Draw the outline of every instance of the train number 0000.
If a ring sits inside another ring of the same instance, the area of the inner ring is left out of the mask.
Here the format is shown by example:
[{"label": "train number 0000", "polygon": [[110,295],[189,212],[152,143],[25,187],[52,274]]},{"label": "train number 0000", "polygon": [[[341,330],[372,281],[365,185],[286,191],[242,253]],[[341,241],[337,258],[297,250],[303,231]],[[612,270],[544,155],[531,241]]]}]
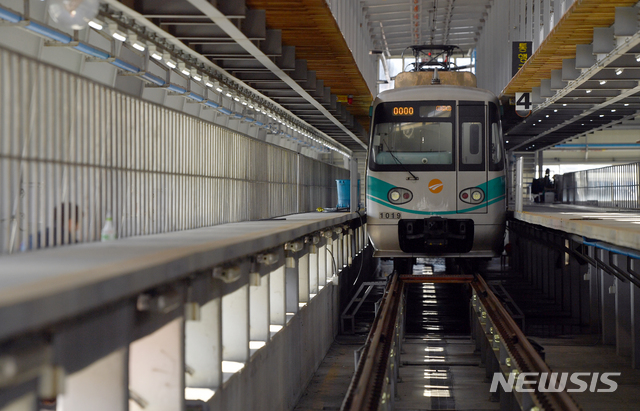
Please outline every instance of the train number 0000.
[{"label": "train number 0000", "polygon": [[393,115],[413,115],[414,113],[414,108],[412,107],[394,107],[393,110]]}]

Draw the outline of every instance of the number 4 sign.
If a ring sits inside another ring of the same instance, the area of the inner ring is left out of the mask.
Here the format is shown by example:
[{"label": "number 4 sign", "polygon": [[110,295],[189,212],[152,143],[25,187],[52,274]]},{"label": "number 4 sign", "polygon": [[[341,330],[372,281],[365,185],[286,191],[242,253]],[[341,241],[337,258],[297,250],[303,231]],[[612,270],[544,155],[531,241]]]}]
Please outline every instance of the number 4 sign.
[{"label": "number 4 sign", "polygon": [[528,111],[532,109],[531,97],[531,93],[517,93],[519,92],[515,93],[516,99],[516,103],[515,107],[516,111]]}]

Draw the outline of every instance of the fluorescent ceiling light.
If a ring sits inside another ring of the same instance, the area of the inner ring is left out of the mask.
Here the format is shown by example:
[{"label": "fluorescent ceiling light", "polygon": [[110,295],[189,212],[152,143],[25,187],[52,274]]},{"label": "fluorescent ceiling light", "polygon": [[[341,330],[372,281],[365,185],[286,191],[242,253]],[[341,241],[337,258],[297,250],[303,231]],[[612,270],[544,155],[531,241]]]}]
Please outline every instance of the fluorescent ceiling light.
[{"label": "fluorescent ceiling light", "polygon": [[167,66],[173,69],[174,69],[178,66],[177,65],[176,61],[172,59],[170,54],[168,53],[163,53],[163,57],[165,61]]},{"label": "fluorescent ceiling light", "polygon": [[188,77],[191,75],[191,71],[187,68],[186,69],[186,64],[183,62],[179,62],[178,65],[178,67],[182,74],[183,74]]},{"label": "fluorescent ceiling light", "polygon": [[197,81],[201,81],[202,79],[201,75],[199,75],[198,71],[194,68],[192,68],[190,72],[191,77],[193,77],[193,79]]},{"label": "fluorescent ceiling light", "polygon": [[619,68],[615,70],[615,74],[618,75],[622,74],[624,70],[624,68]]},{"label": "fluorescent ceiling light", "polygon": [[141,42],[140,41],[136,41],[132,43],[132,46],[136,49],[142,52],[143,52],[146,50],[146,46]]},{"label": "fluorescent ceiling light", "polygon": [[104,23],[101,21],[97,19],[93,19],[89,21],[88,25],[94,29],[98,31],[102,30],[104,27]]},{"label": "fluorescent ceiling light", "polygon": [[160,61],[163,59],[163,55],[159,52],[157,51],[157,47],[154,45],[149,45],[148,47],[150,56],[156,60]]},{"label": "fluorescent ceiling light", "polygon": [[109,29],[113,38],[117,40],[122,42],[126,41],[127,37],[126,34],[118,29],[118,25],[114,23],[110,24],[109,25]]}]

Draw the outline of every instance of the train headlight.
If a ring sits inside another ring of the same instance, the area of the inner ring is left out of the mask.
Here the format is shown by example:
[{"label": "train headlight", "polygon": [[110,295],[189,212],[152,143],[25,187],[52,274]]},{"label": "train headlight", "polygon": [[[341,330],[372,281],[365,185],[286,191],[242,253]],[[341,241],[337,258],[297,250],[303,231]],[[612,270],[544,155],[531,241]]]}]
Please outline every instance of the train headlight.
[{"label": "train headlight", "polygon": [[390,203],[395,204],[402,204],[407,203],[412,200],[413,194],[408,190],[404,188],[397,187],[392,189],[388,193],[388,199]]},{"label": "train headlight", "polygon": [[471,187],[473,188],[468,188],[461,191],[459,195],[460,200],[466,203],[474,204],[478,204],[483,202],[485,198],[485,194],[483,190],[477,187]]}]

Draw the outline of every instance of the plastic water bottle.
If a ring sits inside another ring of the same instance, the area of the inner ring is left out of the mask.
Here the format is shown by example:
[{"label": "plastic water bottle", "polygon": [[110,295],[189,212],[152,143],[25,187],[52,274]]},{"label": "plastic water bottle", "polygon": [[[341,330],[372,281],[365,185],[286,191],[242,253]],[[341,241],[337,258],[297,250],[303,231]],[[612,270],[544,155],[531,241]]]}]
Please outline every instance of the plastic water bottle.
[{"label": "plastic water bottle", "polygon": [[101,233],[101,241],[108,241],[115,240],[115,230],[110,212],[107,212],[106,217],[106,221]]}]

